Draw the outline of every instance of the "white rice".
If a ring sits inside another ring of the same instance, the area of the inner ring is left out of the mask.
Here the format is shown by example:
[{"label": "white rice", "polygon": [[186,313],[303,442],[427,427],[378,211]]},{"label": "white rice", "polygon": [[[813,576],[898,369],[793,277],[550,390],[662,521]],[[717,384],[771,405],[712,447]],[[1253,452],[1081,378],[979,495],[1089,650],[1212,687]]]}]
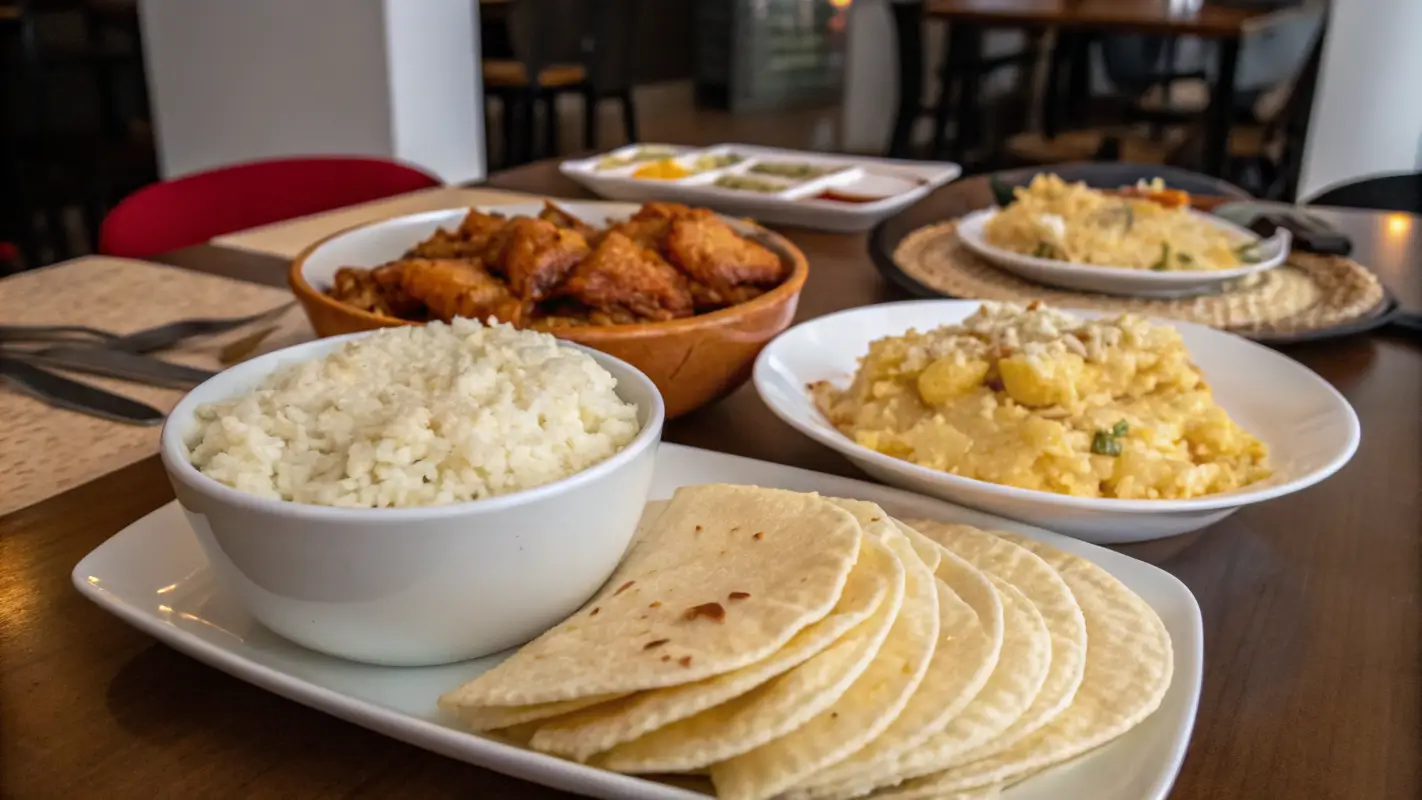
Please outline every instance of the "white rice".
[{"label": "white rice", "polygon": [[615,395],[616,378],[585,353],[560,346],[551,335],[458,318],[454,323],[390,328],[351,342],[322,359],[283,366],[250,395],[198,407],[199,427],[188,440],[192,464],[205,474],[246,493],[309,504],[363,508],[429,506],[468,501],[531,488],[570,476],[610,457],[631,442],[640,431],[636,406]]}]

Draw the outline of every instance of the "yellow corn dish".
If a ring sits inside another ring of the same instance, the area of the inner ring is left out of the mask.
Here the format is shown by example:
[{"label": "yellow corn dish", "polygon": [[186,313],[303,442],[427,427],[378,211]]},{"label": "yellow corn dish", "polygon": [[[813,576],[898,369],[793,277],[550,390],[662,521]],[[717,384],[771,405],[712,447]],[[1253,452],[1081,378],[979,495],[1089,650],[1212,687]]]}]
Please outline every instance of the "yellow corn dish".
[{"label": "yellow corn dish", "polygon": [[1133,499],[1185,499],[1237,489],[1270,476],[1266,445],[1236,424],[1216,402],[1175,329],[1128,315],[1113,319],[1083,320],[1048,307],[986,303],[963,323],[874,340],[847,390],[822,382],[811,386],[817,406],[839,430],[864,447],[935,470],[999,484],[1082,497]]},{"label": "yellow corn dish", "polygon": [[991,245],[1020,254],[1087,265],[1158,271],[1234,269],[1260,260],[1252,248],[1256,241],[1200,218],[1184,207],[1164,205],[1161,200],[1147,198],[1171,195],[1160,180],[1135,188],[1146,196],[1125,196],[1089,188],[1083,183],[1068,183],[1053,174],[1038,174],[1027,188],[1014,189],[1015,200],[986,222],[983,238]]}]

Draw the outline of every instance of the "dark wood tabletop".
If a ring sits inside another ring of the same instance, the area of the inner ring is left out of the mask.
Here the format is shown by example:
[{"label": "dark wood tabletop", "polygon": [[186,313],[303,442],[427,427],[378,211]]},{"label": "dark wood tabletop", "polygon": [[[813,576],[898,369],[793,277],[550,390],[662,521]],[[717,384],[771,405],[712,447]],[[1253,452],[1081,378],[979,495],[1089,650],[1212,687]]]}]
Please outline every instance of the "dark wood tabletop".
[{"label": "dark wood tabletop", "polygon": [[[1419,597],[1422,579],[1422,344],[1383,334],[1287,349],[1346,395],[1362,419],[1364,442],[1352,463],[1330,480],[1296,495],[1251,507],[1202,532],[1119,549],[1164,568],[1183,580],[1199,599],[1205,622],[1205,687],[1192,743],[1173,795],[1177,798],[1411,799],[1422,796],[1422,663],[1419,659]],[[83,555],[125,526],[173,498],[155,457],[0,519],[0,797],[150,798],[156,795],[210,798],[289,797],[559,797],[559,793],[416,749],[264,692],[170,650],[96,608],[70,587],[69,572]],[[777,421],[748,386],[720,403],[673,422],[666,429],[667,440],[845,475],[857,475],[850,463]],[[803,319],[870,303],[904,298],[871,267],[864,236],[785,230],[813,265],[798,315]],[[1355,239],[1356,250],[1412,308],[1422,307],[1422,219],[1361,212],[1321,212]],[[171,255],[170,263],[279,284],[285,265],[274,259],[201,246]],[[909,212],[926,220],[957,214],[989,202],[985,182],[975,178],[947,186]],[[496,176],[492,186],[560,196],[587,196],[547,163]]]},{"label": "dark wood tabletop", "polygon": [[1265,10],[1254,8],[1224,6],[1207,3],[1194,13],[1172,12],[1170,0],[926,0],[925,14],[931,17],[977,24],[1025,27],[1075,27],[1133,33],[1191,35],[1213,38],[1237,37],[1276,24],[1301,13],[1301,9]]}]

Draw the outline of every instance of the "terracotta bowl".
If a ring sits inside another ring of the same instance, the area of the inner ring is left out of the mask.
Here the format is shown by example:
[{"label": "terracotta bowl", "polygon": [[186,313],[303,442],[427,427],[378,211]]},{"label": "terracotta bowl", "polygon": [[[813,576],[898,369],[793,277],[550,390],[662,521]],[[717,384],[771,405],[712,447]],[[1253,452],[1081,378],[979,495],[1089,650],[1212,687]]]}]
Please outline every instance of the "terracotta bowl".
[{"label": "terracotta bowl", "polygon": [[[788,268],[788,277],[781,285],[747,303],[689,318],[658,323],[574,328],[553,331],[555,336],[596,349],[631,363],[647,375],[663,394],[667,418],[677,417],[719,399],[742,385],[750,377],[756,356],[769,340],[790,326],[809,268],[803,253],[781,236],[748,221],[726,218],[739,231],[778,253]],[[468,211],[467,207],[409,215],[350,228],[313,243],[294,259],[289,271],[289,283],[318,336],[325,337],[384,327],[418,324],[375,315],[336,301],[325,294],[337,268],[344,266],[370,267],[391,261],[441,227],[455,227]],[[635,204],[567,201],[559,204],[595,226],[630,216],[639,207]],[[535,215],[542,206],[538,202],[487,208],[511,215]]]}]

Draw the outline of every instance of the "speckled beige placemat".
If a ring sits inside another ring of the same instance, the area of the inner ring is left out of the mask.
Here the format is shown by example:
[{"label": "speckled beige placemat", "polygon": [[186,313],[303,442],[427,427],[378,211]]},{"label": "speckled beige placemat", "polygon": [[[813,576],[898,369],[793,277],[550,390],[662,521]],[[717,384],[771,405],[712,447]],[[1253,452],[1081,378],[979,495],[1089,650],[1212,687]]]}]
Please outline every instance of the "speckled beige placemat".
[{"label": "speckled beige placemat", "polygon": [[[123,334],[180,319],[199,317],[240,317],[283,305],[292,299],[288,291],[144,262],[104,257],[87,257],[0,280],[0,320],[7,324],[81,324]],[[99,477],[157,452],[159,428],[125,425],[51,407],[0,383],[0,515],[29,505]],[[70,376],[167,411],[181,398],[183,392],[85,375]],[[293,307],[276,323],[275,328],[248,356],[296,343],[314,336],[299,308]],[[233,336],[202,341],[201,345],[160,354],[164,360],[215,370],[222,368],[220,352]]]},{"label": "speckled beige placemat", "polygon": [[209,242],[215,245],[292,259],[310,244],[326,236],[357,225],[403,215],[448,208],[528,202],[542,199],[532,195],[489,189],[449,187],[436,187],[379,200],[216,237]]},{"label": "speckled beige placemat", "polygon": [[1229,290],[1216,294],[1173,299],[1153,299],[1111,296],[1055,288],[1034,283],[991,265],[965,249],[957,234],[955,220],[921,228],[907,235],[894,250],[894,262],[903,272],[928,288],[954,297],[1003,301],[1040,301],[1059,306],[1120,313],[1131,312],[1195,322],[1247,335],[1267,336],[1296,335],[1335,327],[1375,313],[1384,299],[1384,289],[1373,273],[1351,259],[1294,252],[1283,266],[1235,283]]}]

